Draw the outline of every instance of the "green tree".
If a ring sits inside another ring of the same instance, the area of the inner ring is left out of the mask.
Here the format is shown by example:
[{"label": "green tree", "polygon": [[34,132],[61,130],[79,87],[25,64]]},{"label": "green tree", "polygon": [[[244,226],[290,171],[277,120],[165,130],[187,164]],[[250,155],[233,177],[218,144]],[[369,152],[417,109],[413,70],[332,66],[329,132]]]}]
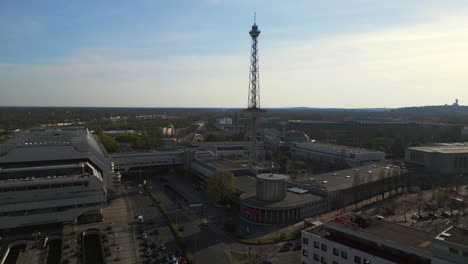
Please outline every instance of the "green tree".
[{"label": "green tree", "polygon": [[224,203],[227,197],[231,195],[234,191],[235,187],[235,178],[234,174],[228,171],[219,169],[221,170],[217,170],[213,176],[209,177],[206,183],[206,194],[208,198],[211,202],[218,203]]},{"label": "green tree", "polygon": [[111,137],[105,134],[101,134],[103,133],[97,135],[100,141],[108,152],[111,153],[116,153],[120,151],[120,147],[118,143]]}]

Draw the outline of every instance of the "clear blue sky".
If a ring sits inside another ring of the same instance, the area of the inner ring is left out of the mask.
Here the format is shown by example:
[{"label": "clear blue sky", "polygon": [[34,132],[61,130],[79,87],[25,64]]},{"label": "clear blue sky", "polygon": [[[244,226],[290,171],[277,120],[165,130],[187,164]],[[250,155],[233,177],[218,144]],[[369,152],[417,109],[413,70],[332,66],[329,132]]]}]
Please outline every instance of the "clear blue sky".
[{"label": "clear blue sky", "polygon": [[253,21],[253,13],[257,11],[257,22],[262,32],[259,39],[261,98],[263,107],[392,107],[450,103],[457,97],[462,105],[468,97],[468,1],[397,0],[387,1],[358,0],[340,1],[227,0],[115,1],[42,1],[1,0],[0,5],[0,106],[93,106],[198,107],[246,107],[247,100],[250,41],[248,32]]}]

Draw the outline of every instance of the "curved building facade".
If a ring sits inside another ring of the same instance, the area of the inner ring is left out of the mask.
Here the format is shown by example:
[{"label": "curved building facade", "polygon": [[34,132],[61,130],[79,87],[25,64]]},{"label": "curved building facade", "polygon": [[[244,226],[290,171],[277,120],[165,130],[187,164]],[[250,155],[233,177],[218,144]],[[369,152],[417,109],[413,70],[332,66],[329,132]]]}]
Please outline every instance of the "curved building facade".
[{"label": "curved building facade", "polygon": [[284,175],[278,174],[264,173],[266,174],[260,174],[255,177],[255,189],[242,194],[240,197],[241,218],[247,223],[251,224],[272,225],[290,224],[298,222],[302,220],[306,217],[314,216],[326,210],[327,206],[326,200],[303,189],[297,188],[292,188],[288,189],[287,181],[288,177]]}]

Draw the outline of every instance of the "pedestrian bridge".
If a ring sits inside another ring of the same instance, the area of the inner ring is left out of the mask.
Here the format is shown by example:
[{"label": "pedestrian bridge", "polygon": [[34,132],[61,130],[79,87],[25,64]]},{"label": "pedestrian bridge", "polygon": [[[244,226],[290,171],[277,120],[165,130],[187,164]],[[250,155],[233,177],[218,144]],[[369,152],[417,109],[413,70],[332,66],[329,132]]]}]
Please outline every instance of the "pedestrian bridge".
[{"label": "pedestrian bridge", "polygon": [[123,154],[119,154],[111,155],[111,158],[114,165],[114,172],[126,172],[132,169],[140,168],[155,167],[165,166],[184,165],[185,161],[185,152],[182,150],[178,150],[174,151],[154,152],[141,153]]},{"label": "pedestrian bridge", "polygon": [[132,169],[182,165],[204,178],[211,176],[219,169],[230,171],[236,175],[245,175],[250,173],[248,168],[215,155],[213,152],[204,150],[176,150],[172,151],[139,153],[125,154],[117,154],[111,156],[114,172],[125,173]]}]

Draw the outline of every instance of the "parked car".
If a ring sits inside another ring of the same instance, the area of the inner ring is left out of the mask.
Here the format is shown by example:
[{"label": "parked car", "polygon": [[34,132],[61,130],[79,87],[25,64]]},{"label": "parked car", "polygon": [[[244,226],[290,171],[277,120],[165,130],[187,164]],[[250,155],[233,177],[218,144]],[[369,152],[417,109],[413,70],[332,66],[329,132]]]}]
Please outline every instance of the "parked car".
[{"label": "parked car", "polygon": [[182,253],[180,249],[177,249],[174,254],[175,254],[175,256],[179,258],[182,257]]},{"label": "parked car", "polygon": [[446,211],[442,212],[441,213],[440,215],[445,218],[447,218],[451,216],[452,215],[448,212],[444,212]]},{"label": "parked car", "polygon": [[169,259],[171,259],[175,258],[175,254],[172,252],[171,251],[168,255]]},{"label": "parked car", "polygon": [[147,240],[148,238],[148,237],[146,233],[142,233],[142,235],[141,235],[144,240]]},{"label": "parked car", "polygon": [[146,250],[146,255],[147,257],[151,257],[152,255],[152,251],[149,249]]},{"label": "parked car", "polygon": [[142,215],[138,215],[137,220],[138,223],[143,223],[144,222],[143,217]]}]

